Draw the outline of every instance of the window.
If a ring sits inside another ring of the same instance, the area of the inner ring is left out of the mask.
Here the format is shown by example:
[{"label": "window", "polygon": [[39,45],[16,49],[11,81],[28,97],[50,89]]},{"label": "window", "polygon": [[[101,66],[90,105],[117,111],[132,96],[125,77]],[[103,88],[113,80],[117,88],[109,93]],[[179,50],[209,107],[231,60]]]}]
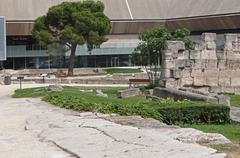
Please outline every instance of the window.
[{"label": "window", "polygon": [[37,44],[32,44],[34,45],[26,45],[26,50],[30,51],[33,50],[45,50],[47,49]]}]

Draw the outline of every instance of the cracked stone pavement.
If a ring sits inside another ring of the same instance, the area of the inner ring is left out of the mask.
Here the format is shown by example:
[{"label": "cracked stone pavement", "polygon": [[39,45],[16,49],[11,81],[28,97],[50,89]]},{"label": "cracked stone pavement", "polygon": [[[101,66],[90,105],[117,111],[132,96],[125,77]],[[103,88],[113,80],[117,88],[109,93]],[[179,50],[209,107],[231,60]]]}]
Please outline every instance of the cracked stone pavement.
[{"label": "cracked stone pavement", "polygon": [[73,111],[58,108],[41,101],[40,99],[31,99],[27,98],[21,99],[15,99],[8,97],[13,89],[0,86],[0,122],[0,158],[19,158],[107,158],[180,158],[224,158],[226,154],[218,153],[216,150],[193,143],[189,143],[176,139],[178,134],[182,134],[190,131],[182,129],[177,132],[173,132],[171,128],[162,128],[158,129],[148,128],[140,128],[120,125],[103,119],[92,113],[78,113]]}]

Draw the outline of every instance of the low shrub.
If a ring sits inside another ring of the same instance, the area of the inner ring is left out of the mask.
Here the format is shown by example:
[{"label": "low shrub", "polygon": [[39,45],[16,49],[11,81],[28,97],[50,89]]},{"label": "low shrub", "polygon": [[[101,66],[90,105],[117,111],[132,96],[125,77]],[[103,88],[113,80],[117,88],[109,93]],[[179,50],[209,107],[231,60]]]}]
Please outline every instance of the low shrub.
[{"label": "low shrub", "polygon": [[[129,104],[117,102],[113,100],[113,102],[106,101],[104,102],[99,101],[99,102],[86,99],[86,98],[81,97],[81,95],[77,96],[74,96],[70,94],[67,94],[63,92],[57,92],[55,93],[50,93],[46,95],[43,99],[45,101],[63,108],[71,109],[79,111],[82,111],[87,112],[85,111],[93,112],[112,113],[116,113],[122,115],[128,116],[135,115],[139,115],[145,118],[151,117],[160,121],[162,121],[162,118],[160,113],[153,108],[151,107],[136,103],[137,104]],[[85,94],[85,96],[87,95],[89,94]],[[101,99],[103,98],[98,98]]]},{"label": "low shrub", "polygon": [[198,124],[202,123],[209,124],[222,124],[229,123],[230,121],[230,117],[229,112],[230,114],[230,108],[226,106],[222,105],[214,104],[203,102],[182,101],[177,101],[179,102],[172,103],[170,106],[170,102],[166,103],[165,102],[165,106],[156,106],[155,104],[155,109],[161,113],[163,120],[164,123],[171,124]]}]

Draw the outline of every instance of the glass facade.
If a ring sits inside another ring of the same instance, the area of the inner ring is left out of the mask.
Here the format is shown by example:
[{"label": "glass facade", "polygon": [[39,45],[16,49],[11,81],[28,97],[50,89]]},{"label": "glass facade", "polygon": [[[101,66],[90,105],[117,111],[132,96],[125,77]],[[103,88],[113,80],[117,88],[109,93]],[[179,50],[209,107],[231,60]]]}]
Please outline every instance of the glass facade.
[{"label": "glass facade", "polygon": [[[48,51],[36,44],[36,42],[30,37],[8,37],[7,55],[7,59],[4,63],[4,68],[11,69],[27,69],[50,68],[64,68],[68,65],[70,52],[65,52],[67,53],[51,56],[48,55]],[[76,52],[75,67],[112,67],[131,66],[130,54],[131,54],[137,45],[139,41],[136,39],[110,39],[110,40],[98,47],[97,47],[90,52],[86,46],[78,46]]]},{"label": "glass facade", "polygon": [[4,17],[0,17],[0,61],[6,60],[6,29],[5,26],[6,28],[5,19]]}]

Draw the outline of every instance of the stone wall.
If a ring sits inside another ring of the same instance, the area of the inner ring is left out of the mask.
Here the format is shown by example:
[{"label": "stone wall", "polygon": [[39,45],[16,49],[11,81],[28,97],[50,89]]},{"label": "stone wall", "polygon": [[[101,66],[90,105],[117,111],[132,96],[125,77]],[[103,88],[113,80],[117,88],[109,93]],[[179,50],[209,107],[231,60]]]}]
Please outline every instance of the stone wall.
[{"label": "stone wall", "polygon": [[162,55],[162,72],[161,77],[163,81],[164,87],[171,88],[189,87],[212,92],[217,93],[235,93],[240,94],[240,34],[226,34],[223,42],[222,47],[217,49],[216,43],[219,43],[216,38],[216,33],[204,33],[201,38],[201,42],[195,45],[195,49],[190,51],[185,49],[184,43],[180,41],[166,41],[166,48]]}]

